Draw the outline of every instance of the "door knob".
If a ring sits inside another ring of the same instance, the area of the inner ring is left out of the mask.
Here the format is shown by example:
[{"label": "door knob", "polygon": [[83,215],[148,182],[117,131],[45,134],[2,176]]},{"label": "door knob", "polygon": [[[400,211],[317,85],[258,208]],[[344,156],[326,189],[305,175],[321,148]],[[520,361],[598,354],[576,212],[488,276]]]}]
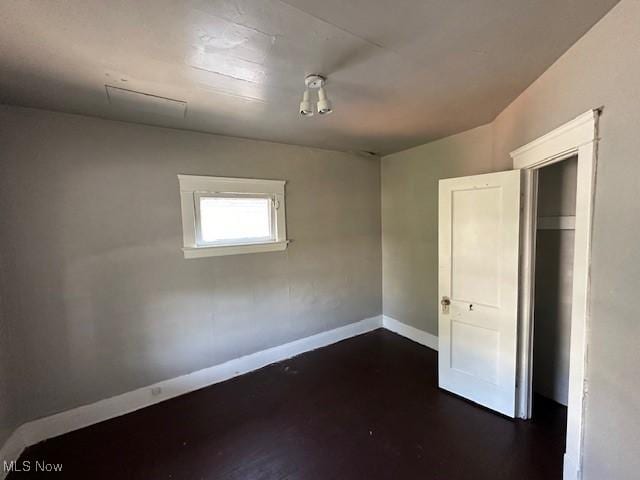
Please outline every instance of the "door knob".
[{"label": "door knob", "polygon": [[443,314],[448,314],[449,312],[449,307],[451,303],[449,297],[445,296],[443,296],[440,303],[441,303],[442,311]]}]

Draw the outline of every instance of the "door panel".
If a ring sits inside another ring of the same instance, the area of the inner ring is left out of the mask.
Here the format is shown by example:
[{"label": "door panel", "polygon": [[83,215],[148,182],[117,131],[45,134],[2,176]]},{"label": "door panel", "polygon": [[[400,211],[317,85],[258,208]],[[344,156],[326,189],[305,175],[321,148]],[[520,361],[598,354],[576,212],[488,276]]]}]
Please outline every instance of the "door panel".
[{"label": "door panel", "polygon": [[499,304],[499,244],[494,241],[494,236],[500,225],[500,216],[494,213],[500,211],[501,189],[495,187],[475,190],[452,190],[451,195],[452,208],[451,231],[451,250],[452,272],[451,296],[457,299],[480,304],[495,306]]},{"label": "door panel", "polygon": [[478,176],[441,180],[439,194],[439,285],[440,297],[451,303],[442,307],[439,314],[439,381],[440,387],[511,417],[515,415],[515,390],[516,368],[519,239],[520,219],[520,170]]}]

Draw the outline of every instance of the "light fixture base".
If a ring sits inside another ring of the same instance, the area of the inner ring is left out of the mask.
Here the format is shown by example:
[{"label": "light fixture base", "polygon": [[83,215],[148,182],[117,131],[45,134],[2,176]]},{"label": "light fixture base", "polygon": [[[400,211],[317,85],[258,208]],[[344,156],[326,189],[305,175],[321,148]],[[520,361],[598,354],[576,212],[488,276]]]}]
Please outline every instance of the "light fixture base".
[{"label": "light fixture base", "polygon": [[305,84],[308,88],[313,89],[317,89],[323,87],[326,83],[326,77],[318,74],[310,74],[305,77]]}]

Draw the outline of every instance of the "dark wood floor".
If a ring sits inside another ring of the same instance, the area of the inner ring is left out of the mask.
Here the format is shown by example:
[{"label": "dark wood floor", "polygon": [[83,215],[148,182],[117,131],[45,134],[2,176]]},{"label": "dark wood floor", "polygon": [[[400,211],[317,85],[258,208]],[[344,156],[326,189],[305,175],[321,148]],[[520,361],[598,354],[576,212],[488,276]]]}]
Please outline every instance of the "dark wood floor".
[{"label": "dark wood floor", "polygon": [[[404,480],[561,479],[565,409],[540,399],[536,407],[538,415],[533,422],[511,421],[437,389],[437,353],[389,332],[378,330],[262,369],[258,371],[34,446],[26,451],[21,460],[63,463],[63,474],[48,474],[46,478],[123,479],[311,480]],[[14,473],[9,479],[34,478],[32,473]]]}]

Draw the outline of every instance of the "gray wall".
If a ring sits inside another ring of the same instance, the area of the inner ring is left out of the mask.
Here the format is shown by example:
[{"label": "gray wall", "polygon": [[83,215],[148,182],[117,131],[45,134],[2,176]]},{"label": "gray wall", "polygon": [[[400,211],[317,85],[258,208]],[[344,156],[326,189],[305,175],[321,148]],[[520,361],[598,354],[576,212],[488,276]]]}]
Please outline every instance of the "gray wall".
[{"label": "gray wall", "polygon": [[[20,396],[23,390],[22,385],[24,383],[23,352],[20,341],[16,334],[16,322],[10,322],[10,316],[5,313],[7,284],[10,279],[6,273],[10,256],[5,247],[3,240],[7,235],[8,225],[4,218],[4,213],[8,207],[4,197],[0,194],[0,210],[2,214],[0,224],[0,448],[13,432],[23,421],[19,412]],[[2,147],[0,143],[0,157],[2,154]],[[3,163],[0,159],[0,171]],[[0,457],[0,468],[3,459]]]},{"label": "gray wall", "polygon": [[[589,387],[586,405],[584,480],[614,479],[619,480],[635,479],[640,469],[640,384],[638,380],[640,321],[634,300],[640,287],[640,209],[637,198],[640,187],[640,0],[623,0],[492,122],[493,162],[484,160],[485,140],[479,141],[476,149],[468,148],[471,154],[443,152],[437,159],[426,153],[421,155],[423,163],[403,173],[406,181],[432,167],[437,170],[450,162],[467,165],[464,174],[478,173],[478,161],[497,170],[511,168],[510,151],[540,136],[591,108],[604,106],[604,113],[601,119],[591,274],[592,297],[590,312],[587,378]],[[385,256],[384,265],[385,286],[396,278],[410,278],[412,282],[431,286],[436,279],[437,263],[433,261],[417,263],[400,274],[389,268]],[[390,205],[405,194],[401,187],[388,188],[389,163],[403,154],[383,158],[383,205]],[[385,218],[383,225],[383,251],[388,252],[397,247],[396,229]],[[437,305],[434,298],[418,315],[435,319]],[[397,314],[388,289],[384,291],[384,313]],[[417,255],[428,255],[417,245],[403,245],[403,252],[414,248]],[[413,325],[435,333],[428,320]],[[435,290],[431,287],[424,293],[434,295]],[[402,180],[394,179],[395,185],[402,185]],[[401,204],[395,206],[394,210],[403,210]]]},{"label": "gray wall", "polygon": [[[534,374],[533,379],[535,391],[564,405],[568,404],[569,371],[574,243],[575,238],[574,230],[546,229],[538,229],[536,241],[534,347]],[[538,217],[575,216],[577,177],[577,158],[574,157],[539,170]]]},{"label": "gray wall", "polygon": [[495,170],[492,160],[491,126],[483,126],[464,133],[384,157],[382,163],[383,287],[384,314],[429,333],[437,334],[438,287],[437,283],[438,245],[438,179],[485,173]]},{"label": "gray wall", "polygon": [[584,480],[619,479],[635,479],[640,469],[640,383],[638,379],[640,323],[634,299],[640,288],[640,212],[638,201],[640,186],[640,31],[640,2],[636,0],[623,0],[494,121],[495,155],[499,158],[506,158],[510,150],[539,136],[590,108],[605,106],[600,123],[600,133],[591,272],[592,299],[590,312],[587,376],[589,387],[586,408]]},{"label": "gray wall", "polygon": [[[11,343],[11,338],[10,327],[2,311],[2,297],[0,293],[0,448],[10,435],[15,428],[20,425],[18,417],[15,413],[15,402],[14,398],[17,394],[10,365],[11,361],[10,349],[12,348]],[[0,464],[2,460],[0,457]]]},{"label": "gray wall", "polygon": [[[3,233],[5,309],[22,347],[24,391],[20,393],[20,408],[11,415],[23,421],[75,407],[376,315],[381,314],[380,160],[342,153],[115,122],[79,116],[4,106],[0,107],[2,158],[0,166],[0,201],[4,203],[2,224],[11,227]],[[293,241],[287,251],[187,260],[183,259],[178,173],[263,178],[288,180],[286,193],[288,234]]]}]

